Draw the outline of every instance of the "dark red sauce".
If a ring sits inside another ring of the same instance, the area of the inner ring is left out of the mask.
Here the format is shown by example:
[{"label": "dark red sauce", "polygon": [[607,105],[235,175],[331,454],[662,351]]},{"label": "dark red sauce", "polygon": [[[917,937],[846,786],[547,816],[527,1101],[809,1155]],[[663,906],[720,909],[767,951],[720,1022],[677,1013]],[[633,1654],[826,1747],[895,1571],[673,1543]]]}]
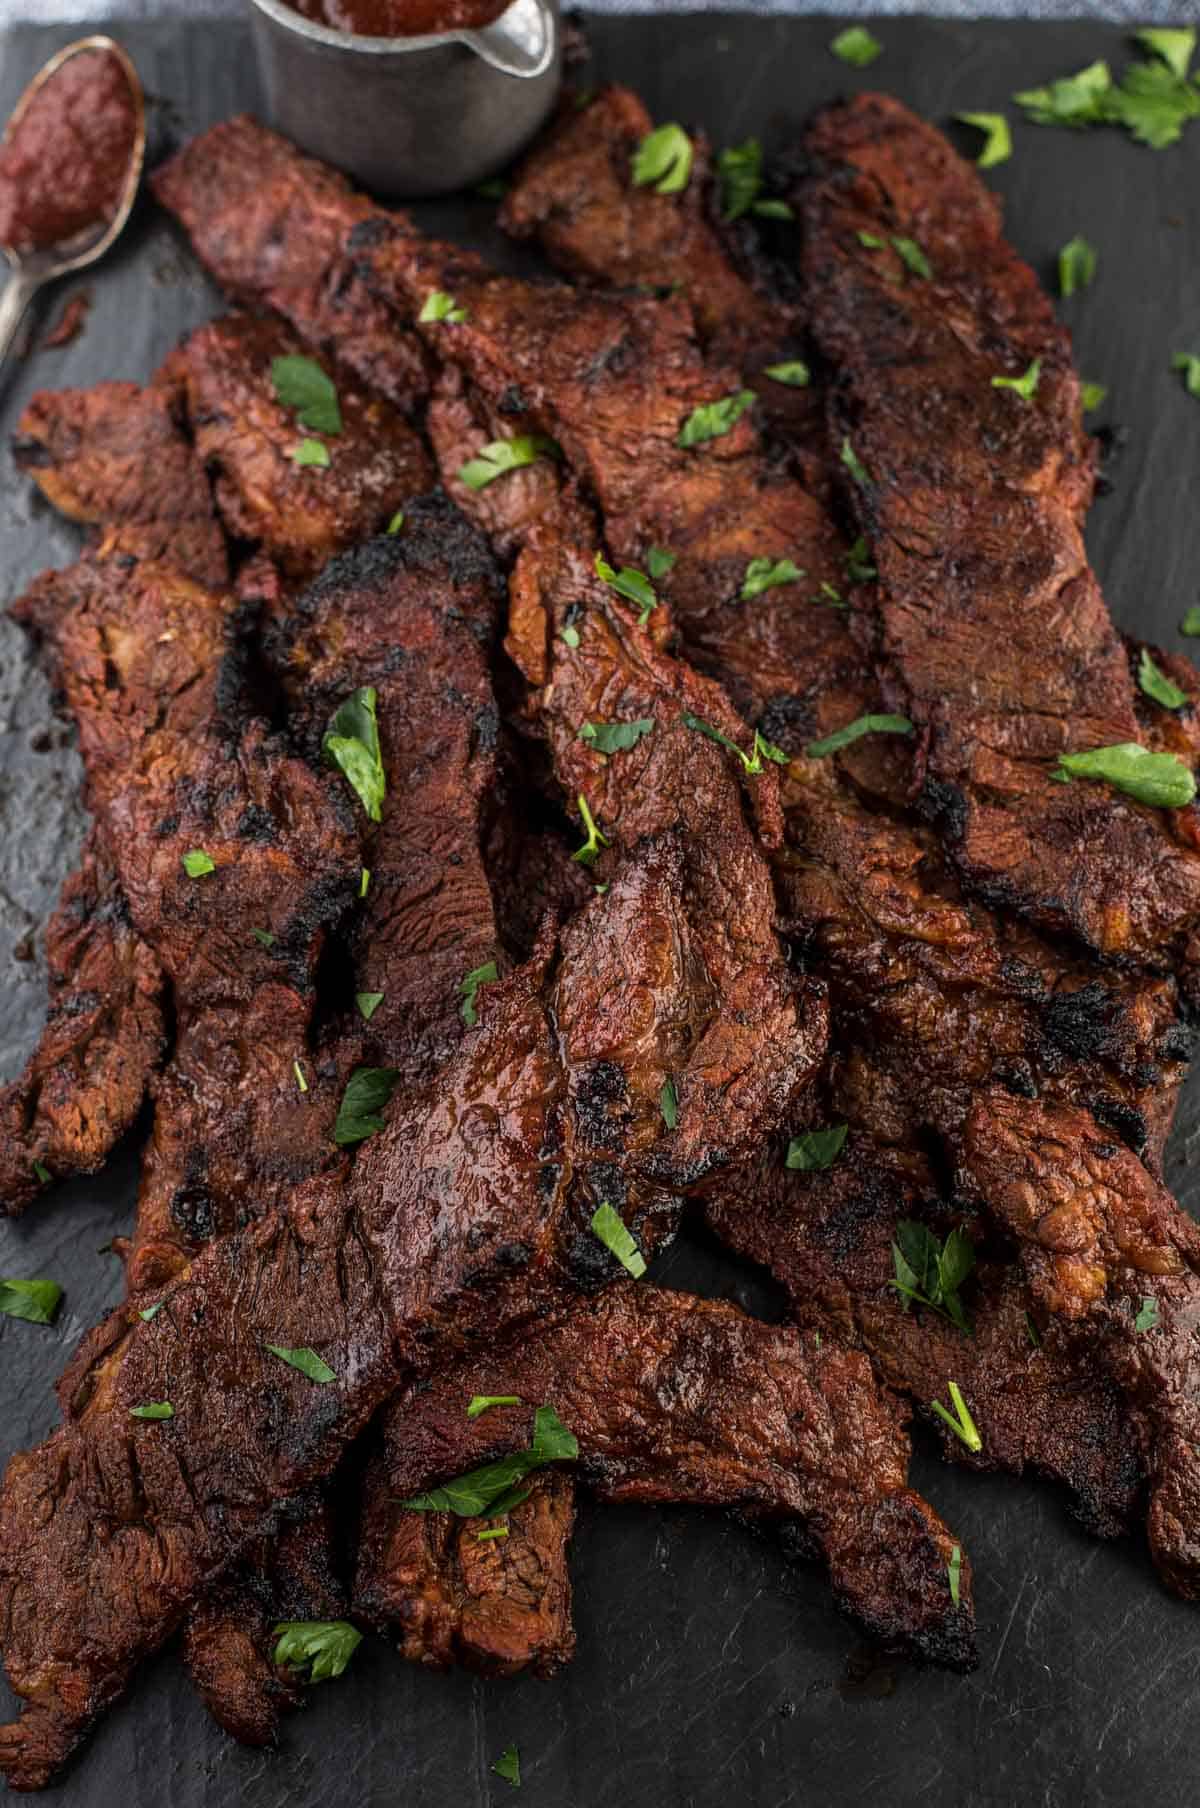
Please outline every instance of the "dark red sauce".
[{"label": "dark red sauce", "polygon": [[22,254],[58,246],[86,229],[109,223],[119,210],[138,133],[138,106],[123,64],[110,52],[100,49],[81,52],[67,59],[38,89],[0,145],[0,243]]},{"label": "dark red sauce", "polygon": [[476,29],[492,22],[506,9],[511,0],[285,0],[292,9],[314,22],[355,35],[386,37],[425,35],[460,29]]}]

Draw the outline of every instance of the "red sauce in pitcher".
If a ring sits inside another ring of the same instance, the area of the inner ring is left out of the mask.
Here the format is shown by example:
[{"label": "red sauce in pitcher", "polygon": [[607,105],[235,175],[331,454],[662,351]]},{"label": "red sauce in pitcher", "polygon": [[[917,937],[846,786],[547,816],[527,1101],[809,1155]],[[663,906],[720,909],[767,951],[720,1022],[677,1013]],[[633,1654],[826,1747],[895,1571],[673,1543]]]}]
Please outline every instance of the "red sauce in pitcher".
[{"label": "red sauce in pitcher", "polygon": [[511,0],[285,0],[294,10],[316,23],[356,35],[380,37],[393,37],[435,34],[458,29],[476,29],[492,22],[505,11]]},{"label": "red sauce in pitcher", "polygon": [[123,63],[109,51],[97,48],[71,56],[35,91],[0,143],[0,243],[21,255],[61,245],[87,229],[108,224],[119,211],[139,131],[139,107]]}]

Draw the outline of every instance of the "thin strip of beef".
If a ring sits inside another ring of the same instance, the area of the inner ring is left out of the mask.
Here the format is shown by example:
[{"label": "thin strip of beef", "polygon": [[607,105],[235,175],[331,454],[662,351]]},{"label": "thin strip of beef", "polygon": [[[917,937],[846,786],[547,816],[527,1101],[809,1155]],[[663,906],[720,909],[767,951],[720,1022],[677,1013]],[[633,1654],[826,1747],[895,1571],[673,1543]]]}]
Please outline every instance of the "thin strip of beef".
[{"label": "thin strip of beef", "polygon": [[36,392],[22,413],[12,445],[14,461],[63,515],[98,529],[100,556],[126,554],[175,566],[186,577],[213,590],[223,590],[228,580],[228,556],[203,467],[178,424],[180,397],[166,372],[145,388],[126,382],[106,382],[88,389]]},{"label": "thin strip of beef", "polygon": [[329,167],[301,155],[292,144],[247,116],[238,116],[196,138],[153,174],[152,186],[157,199],[182,222],[199,257],[222,288],[239,301],[268,308],[283,316],[307,343],[346,364],[364,384],[404,411],[413,408],[428,388],[427,362],[419,342],[363,285],[355,273],[345,243],[356,225],[377,215],[378,208]]},{"label": "thin strip of beef", "polygon": [[[1078,937],[1100,954],[1189,970],[1195,960],[1200,874],[1195,811],[1156,812],[1097,783],[1057,784],[1051,776],[1057,754],[1139,738],[1128,667],[1085,554],[1079,525],[1092,490],[1093,467],[1066,336],[1032,275],[1000,237],[998,203],[940,135],[890,98],[865,94],[818,117],[805,142],[817,168],[801,191],[811,327],[831,371],[830,434],[835,448],[848,443],[866,478],[850,487],[881,578],[880,645],[896,700],[924,730],[924,795],[969,883],[985,897]],[[934,274],[928,279],[907,270],[893,244],[918,243]],[[1029,372],[1036,387],[1028,399],[1010,386]]]},{"label": "thin strip of beef", "polygon": [[[355,1601],[365,1613],[375,1612],[380,1584],[413,1537],[405,1498],[529,1444],[530,1408],[551,1403],[579,1441],[582,1472],[604,1499],[620,1502],[678,1502],[735,1508],[753,1517],[783,1522],[796,1547],[827,1562],[836,1599],[883,1643],[962,1668],[974,1662],[973,1614],[968,1589],[953,1604],[946,1574],[955,1541],[928,1506],[907,1487],[908,1446],[900,1402],[879,1389],[866,1358],[833,1342],[751,1320],[730,1305],[626,1283],[517,1344],[479,1350],[391,1409],[406,1416],[408,1440],[390,1442],[363,1535]],[[522,1407],[498,1407],[471,1421],[464,1408],[476,1393],[520,1395]]]},{"label": "thin strip of beef", "polygon": [[67,880],[46,934],[49,999],[46,1025],[20,1077],[0,1089],[0,1209],[16,1215],[51,1181],[99,1169],[116,1143],[132,1128],[165,1047],[161,970],[149,947],[136,934],[101,837],[91,830],[77,871]]}]

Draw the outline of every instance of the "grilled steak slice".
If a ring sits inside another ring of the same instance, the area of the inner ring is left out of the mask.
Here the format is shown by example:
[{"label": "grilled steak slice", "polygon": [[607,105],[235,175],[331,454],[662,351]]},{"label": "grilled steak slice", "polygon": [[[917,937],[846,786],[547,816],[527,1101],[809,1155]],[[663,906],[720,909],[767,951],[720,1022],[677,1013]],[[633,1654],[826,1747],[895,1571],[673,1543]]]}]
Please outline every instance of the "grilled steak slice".
[{"label": "grilled steak slice", "polygon": [[279,312],[309,345],[345,363],[363,383],[401,409],[410,409],[428,388],[427,365],[420,343],[356,278],[345,244],[354,227],[379,211],[332,169],[300,154],[293,145],[247,116],[238,116],[195,139],[155,173],[151,183],[158,200],[180,220],[196,252],[218,283],[235,299]]},{"label": "grilled steak slice", "polygon": [[21,1076],[0,1090],[0,1206],[11,1215],[23,1210],[47,1182],[38,1175],[41,1167],[50,1179],[97,1171],[120,1138],[132,1127],[164,1048],[161,971],[152,952],[134,930],[101,836],[91,831],[78,869],[67,881],[46,935],[49,999],[47,1023]]},{"label": "grilled steak slice", "polygon": [[[890,98],[864,95],[819,117],[806,143],[817,168],[800,195],[805,221],[805,267],[813,332],[837,380],[829,391],[831,442],[849,442],[869,480],[850,487],[880,575],[880,647],[895,698],[925,731],[924,797],[971,886],[1055,931],[1069,931],[1099,953],[1161,967],[1194,965],[1200,877],[1193,810],[1168,815],[1139,805],[1100,784],[1057,784],[1050,775],[1059,752],[1137,740],[1138,728],[1126,660],[1087,562],[1079,525],[1092,489],[1093,466],[1067,341],[1033,275],[1002,241],[996,200],[939,135]],[[859,234],[918,241],[935,274],[905,277],[898,253],[864,248]],[[1038,362],[1035,392],[1028,400],[993,379],[1019,379]]]},{"label": "grilled steak slice", "polygon": [[[361,1550],[353,1598],[354,1613],[383,1630],[394,1630],[402,1656],[439,1669],[458,1663],[489,1675],[513,1675],[526,1668],[544,1677],[571,1659],[575,1648],[567,1554],[575,1513],[573,1481],[566,1473],[545,1470],[531,1478],[529,1495],[505,1516],[506,1536],[480,1539],[489,1522],[445,1513],[404,1512],[395,1506],[385,1464],[379,1463],[367,1474]],[[393,1448],[400,1449],[410,1435],[422,1436],[424,1420],[401,1407],[394,1414]]]},{"label": "grilled steak slice", "polygon": [[227,552],[203,468],[178,423],[179,396],[166,376],[145,388],[126,382],[107,382],[88,389],[38,392],[31,398],[18,423],[12,454],[19,469],[31,477],[54,507],[72,519],[100,529],[100,554],[127,554],[172,565],[194,582],[220,591],[228,580]]},{"label": "grilled steak slice", "polygon": [[228,533],[263,550],[290,581],[314,575],[337,553],[382,530],[401,506],[430,487],[430,466],[420,441],[391,402],[363,391],[348,373],[334,364],[329,371],[337,392],[342,427],[326,438],[329,467],[315,470],[298,466],[294,456],[307,431],[294,412],[279,401],[271,367],[275,359],[305,354],[303,343],[280,322],[243,315],[216,321],[191,333],[175,357],[199,457],[216,473],[216,501]]},{"label": "grilled steak slice", "polygon": [[[834,1343],[749,1319],[729,1305],[625,1283],[598,1300],[506,1348],[477,1350],[418,1392],[400,1396],[391,1411],[404,1417],[407,1438],[390,1440],[383,1461],[386,1480],[373,1494],[376,1511],[364,1528],[355,1600],[369,1602],[393,1537],[406,1542],[404,1498],[528,1444],[530,1406],[551,1402],[579,1440],[582,1472],[605,1499],[621,1502],[677,1502],[733,1507],[751,1516],[787,1522],[801,1547],[820,1554],[829,1566],[836,1598],[882,1641],[963,1668],[974,1662],[973,1628],[969,1589],[955,1607],[945,1577],[954,1542],[929,1507],[906,1487],[908,1450],[900,1404],[875,1384],[867,1358]],[[525,1406],[495,1408],[473,1421],[466,1417],[465,1404],[473,1393],[519,1394]]]}]

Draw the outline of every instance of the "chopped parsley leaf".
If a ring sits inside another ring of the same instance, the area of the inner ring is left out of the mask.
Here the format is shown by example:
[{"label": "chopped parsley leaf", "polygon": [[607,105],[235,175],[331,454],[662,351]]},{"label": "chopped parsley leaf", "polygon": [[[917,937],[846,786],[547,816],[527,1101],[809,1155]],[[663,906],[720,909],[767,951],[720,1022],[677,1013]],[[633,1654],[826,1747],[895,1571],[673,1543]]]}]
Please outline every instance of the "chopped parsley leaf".
[{"label": "chopped parsley leaf", "polygon": [[1170,68],[1179,79],[1186,79],[1196,43],[1196,31],[1194,27],[1178,28],[1146,28],[1134,33],[1135,40],[1143,45]]},{"label": "chopped parsley leaf", "polygon": [[717,159],[717,170],[720,188],[722,218],[728,223],[746,215],[761,192],[763,156],[762,147],[758,139],[751,137],[739,146],[729,147],[721,151]]},{"label": "chopped parsley leaf", "polygon": [[152,1322],[153,1320],[162,1309],[165,1301],[160,1300],[148,1308],[140,1310],[139,1317],[143,1322]]},{"label": "chopped parsley leaf", "polygon": [[298,1059],[293,1061],[293,1069],[299,1091],[303,1094],[307,1093],[309,1089],[307,1080],[300,1062]]},{"label": "chopped parsley leaf", "polygon": [[857,455],[848,437],[843,440],[839,458],[849,472],[854,481],[865,487],[870,486],[873,480]]},{"label": "chopped parsley leaf", "polygon": [[602,1202],[591,1219],[591,1228],[594,1234],[610,1251],[634,1278],[639,1278],[646,1273],[646,1263],[635,1240],[614,1208],[608,1202]]},{"label": "chopped parsley leaf", "polygon": [[405,514],[403,510],[398,510],[392,516],[385,531],[387,535],[394,536],[400,532],[404,524]]},{"label": "chopped parsley leaf", "polygon": [[470,1419],[476,1418],[492,1408],[499,1406],[518,1406],[522,1404],[521,1398],[517,1396],[485,1396],[475,1395],[466,1409],[466,1416]]},{"label": "chopped parsley leaf", "polygon": [[364,1021],[370,1021],[383,1000],[385,994],[381,992],[360,992],[355,995],[357,1008]]},{"label": "chopped parsley leaf", "polygon": [[654,581],[669,574],[677,562],[677,555],[666,548],[652,545],[647,551],[646,560],[648,575]]},{"label": "chopped parsley leaf", "polygon": [[747,775],[756,777],[764,771],[762,762],[764,757],[776,764],[785,765],[789,764],[789,756],[776,745],[767,741],[756,728],[751,755],[747,755],[736,743],[711,724],[689,712],[684,712],[681,718],[685,726],[716,742],[737,755]]},{"label": "chopped parsley leaf", "polygon": [[1082,382],[1081,387],[1081,402],[1084,413],[1093,412],[1102,406],[1108,395],[1107,386],[1092,382]]},{"label": "chopped parsley leaf", "polygon": [[610,723],[599,723],[585,722],[578,732],[578,738],[599,753],[607,755],[633,748],[642,737],[652,732],[655,726],[654,718],[645,718],[626,722]]},{"label": "chopped parsley leaf", "polygon": [[344,1672],[363,1635],[347,1621],[317,1621],[313,1622],[284,1622],[274,1625],[273,1634],[277,1641],[273,1653],[274,1665],[300,1670],[309,1667],[308,1682],[312,1684],[338,1677]]},{"label": "chopped parsley leaf", "polygon": [[300,425],[315,433],[338,435],[342,430],[342,421],[336,386],[316,360],[304,355],[287,355],[272,358],[271,375],[277,399],[282,406],[294,412]]},{"label": "chopped parsley leaf", "polygon": [[668,1130],[675,1130],[678,1122],[678,1101],[677,1090],[673,1079],[669,1076],[664,1082],[660,1092],[660,1111],[664,1124]]},{"label": "chopped parsley leaf", "polygon": [[766,367],[763,373],[773,381],[787,386],[798,387],[808,386],[811,381],[811,372],[806,362],[797,359],[785,361]]},{"label": "chopped parsley leaf", "polygon": [[508,1537],[511,1533],[507,1523],[487,1528],[476,1533],[477,1542],[486,1542]]},{"label": "chopped parsley leaf", "polygon": [[1172,368],[1182,374],[1184,386],[1190,396],[1200,399],[1200,355],[1188,353],[1179,353],[1173,357]]},{"label": "chopped parsley leaf", "polygon": [[959,1296],[959,1290],[975,1266],[974,1246],[961,1227],[952,1229],[943,1243],[925,1225],[911,1220],[900,1220],[892,1246],[894,1277],[890,1284],[901,1294],[906,1311],[910,1302],[929,1307],[945,1316],[961,1331],[970,1332]]},{"label": "chopped parsley leaf", "polygon": [[370,869],[364,867],[361,869],[360,880],[359,895],[360,899],[365,899],[368,893],[371,876]]},{"label": "chopped parsley leaf", "polygon": [[1150,59],[1131,63],[1116,84],[1105,61],[1097,61],[1077,74],[1013,96],[1035,123],[1076,127],[1110,124],[1125,126],[1137,142],[1159,150],[1177,142],[1187,121],[1200,115],[1200,92],[1187,74],[1195,42],[1194,31],[1159,30],[1136,34],[1139,40],[1152,54]]},{"label": "chopped parsley leaf", "polygon": [[477,996],[481,986],[496,982],[499,977],[497,962],[493,959],[470,971],[460,983],[459,989],[462,996],[460,1014],[466,1027],[475,1027],[478,1021]]},{"label": "chopped parsley leaf", "polygon": [[690,139],[678,123],[668,123],[654,130],[641,140],[632,160],[632,179],[635,186],[649,186],[662,195],[679,193],[686,188],[692,168],[693,151]]},{"label": "chopped parsley leaf", "polygon": [[957,1608],[960,1603],[960,1588],[962,1555],[960,1546],[956,1543],[953,1547],[947,1566],[948,1583],[952,1604]]},{"label": "chopped parsley leaf", "polygon": [[530,1447],[483,1466],[449,1482],[404,1500],[399,1504],[412,1511],[448,1512],[468,1518],[497,1514],[511,1509],[515,1486],[536,1470],[554,1461],[575,1461],[579,1453],[577,1439],[563,1424],[552,1406],[542,1406],[535,1412],[533,1436]]},{"label": "chopped parsley leaf", "polygon": [[521,1782],[519,1753],[516,1745],[509,1745],[491,1768],[495,1774],[515,1788],[520,1787]]},{"label": "chopped parsley leaf", "polygon": [[618,572],[604,559],[602,554],[596,553],[594,568],[598,576],[619,595],[639,606],[638,626],[645,626],[653,610],[658,606],[659,600],[647,577],[635,567],[624,566]]},{"label": "chopped parsley leaf", "polygon": [[694,409],[682,426],[677,437],[677,445],[685,449],[690,449],[728,434],[757,399],[753,390],[744,389],[711,403],[700,405]]},{"label": "chopped parsley leaf", "polygon": [[259,928],[253,928],[251,932],[255,939],[266,949],[271,949],[274,945],[276,939],[273,933]]},{"label": "chopped parsley leaf", "polygon": [[931,265],[922,247],[912,238],[892,235],[891,244],[908,270],[913,274],[925,280],[932,280],[934,273]]},{"label": "chopped parsley leaf", "polygon": [[852,544],[847,554],[846,565],[847,580],[853,585],[874,580],[878,576],[877,569],[869,562],[867,541],[864,536],[859,536]]},{"label": "chopped parsley leaf", "polygon": [[581,793],[577,799],[587,838],[584,844],[572,854],[572,860],[585,865],[592,865],[599,856],[601,848],[610,845],[609,840],[600,830],[593,817],[585,796]]},{"label": "chopped parsley leaf", "polygon": [[774,560],[759,556],[748,563],[740,595],[743,601],[750,600],[768,590],[801,579],[806,573],[789,558]]},{"label": "chopped parsley leaf", "polygon": [[147,1421],[159,1421],[171,1419],[174,1415],[173,1405],[167,1401],[153,1401],[130,1408],[130,1416]]},{"label": "chopped parsley leaf", "polygon": [[1058,256],[1058,271],[1061,296],[1069,298],[1089,286],[1094,278],[1098,263],[1098,256],[1094,246],[1077,234],[1060,249]]},{"label": "chopped parsley leaf", "polygon": [[1175,711],[1188,703],[1188,695],[1161,671],[1147,649],[1143,648],[1140,654],[1138,673],[1138,683],[1142,692],[1165,708]]},{"label": "chopped parsley leaf", "polygon": [[328,468],[331,463],[330,453],[324,443],[314,438],[305,437],[291,451],[289,455],[294,463],[300,467]]},{"label": "chopped parsley leaf", "polygon": [[977,168],[983,169],[995,166],[1009,159],[1012,153],[1011,129],[1005,115],[985,112],[964,112],[954,116],[961,122],[975,128],[984,134],[984,145],[976,161]]},{"label": "chopped parsley leaf", "polygon": [[50,1172],[44,1163],[35,1158],[31,1165],[35,1178],[43,1185],[49,1184],[52,1177]]},{"label": "chopped parsley leaf", "polygon": [[848,1125],[842,1124],[827,1129],[806,1131],[790,1141],[785,1164],[788,1169],[807,1172],[825,1171],[831,1167],[843,1148],[848,1134]]},{"label": "chopped parsley leaf", "polygon": [[196,848],[185,853],[182,857],[181,863],[187,875],[192,878],[207,876],[216,870],[215,863],[207,852]]},{"label": "chopped parsley leaf", "polygon": [[1172,809],[1185,807],[1196,795],[1196,782],[1192,770],[1173,754],[1151,752],[1137,743],[1123,743],[1060,756],[1056,775],[1104,781],[1149,806]]},{"label": "chopped parsley leaf", "polygon": [[846,63],[857,68],[865,68],[881,54],[883,46],[866,27],[854,26],[844,30],[835,37],[829,47],[833,54]]},{"label": "chopped parsley leaf", "polygon": [[1042,360],[1037,356],[1020,377],[994,376],[990,380],[993,388],[1011,390],[1027,402],[1033,400],[1036,394],[1040,378]]},{"label": "chopped parsley leaf", "polygon": [[454,297],[444,291],[434,290],[426,298],[418,316],[419,323],[428,323],[444,321],[452,323],[463,323],[469,319],[469,311],[458,305]]},{"label": "chopped parsley leaf", "polygon": [[1192,605],[1179,623],[1179,631],[1183,636],[1194,637],[1200,636],[1200,606]]},{"label": "chopped parsley leaf", "polygon": [[265,1344],[264,1346],[269,1352],[313,1381],[323,1385],[336,1380],[335,1371],[326,1364],[317,1353],[307,1346],[298,1348]]},{"label": "chopped parsley leaf", "polygon": [[560,632],[559,637],[567,646],[576,650],[580,644],[580,636],[577,628],[572,624],[566,624]]},{"label": "chopped parsley leaf", "polygon": [[909,734],[913,733],[913,723],[903,716],[888,714],[865,714],[820,740],[809,743],[804,750],[808,758],[822,758],[839,751],[868,734],[875,733]]},{"label": "chopped parsley leaf", "polygon": [[1141,1299],[1140,1307],[1134,1319],[1134,1331],[1140,1334],[1158,1327],[1159,1321],[1157,1302],[1153,1296],[1146,1296]]},{"label": "chopped parsley leaf", "polygon": [[342,1147],[357,1144],[383,1128],[383,1119],[379,1114],[389,1102],[399,1076],[398,1071],[388,1068],[361,1067],[354,1070],[349,1079],[338,1111],[333,1134],[335,1143]]},{"label": "chopped parsley leaf", "polygon": [[327,762],[339,768],[358,796],[370,820],[379,823],[386,790],[386,782],[378,730],[375,688],[367,686],[356,690],[337,710],[322,741],[322,752]]},{"label": "chopped parsley leaf", "polygon": [[930,1403],[931,1410],[940,1417],[947,1426],[970,1451],[978,1453],[982,1448],[982,1440],[956,1382],[950,1380],[948,1388],[953,1413],[937,1400]]},{"label": "chopped parsley leaf", "polygon": [[491,442],[483,446],[475,456],[460,467],[457,476],[472,491],[480,491],[500,476],[531,465],[540,457],[558,458],[561,450],[554,440],[544,435],[520,435],[512,438]]},{"label": "chopped parsley leaf", "polygon": [[63,1289],[58,1283],[47,1279],[27,1280],[6,1278],[0,1280],[0,1314],[33,1323],[51,1324],[63,1297]]}]

